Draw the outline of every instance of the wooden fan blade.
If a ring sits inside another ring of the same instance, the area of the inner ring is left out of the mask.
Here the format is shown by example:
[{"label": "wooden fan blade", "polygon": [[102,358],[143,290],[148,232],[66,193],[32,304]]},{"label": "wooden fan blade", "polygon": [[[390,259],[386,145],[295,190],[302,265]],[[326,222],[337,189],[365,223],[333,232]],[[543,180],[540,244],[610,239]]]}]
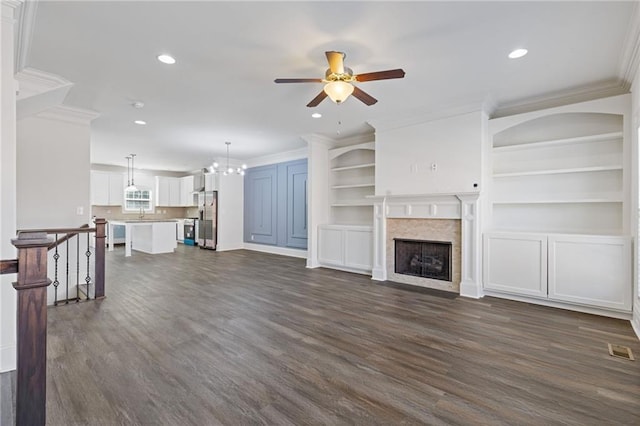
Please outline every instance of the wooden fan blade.
[{"label": "wooden fan blade", "polygon": [[327,59],[329,63],[329,67],[332,73],[337,74],[344,74],[344,65],[343,61],[346,56],[343,52],[330,51],[325,52]]},{"label": "wooden fan blade", "polygon": [[306,83],[315,82],[319,83],[322,82],[322,79],[314,78],[279,78],[274,80],[275,83]]},{"label": "wooden fan blade", "polygon": [[355,97],[367,105],[370,106],[376,103],[377,103],[377,99],[373,98],[372,96],[358,88],[359,87],[354,86],[354,90],[352,94]]},{"label": "wooden fan blade", "polygon": [[310,102],[305,106],[310,107],[314,107],[316,106],[327,97],[327,94],[323,90]]},{"label": "wooden fan blade", "polygon": [[405,72],[401,69],[395,69],[391,70],[359,74],[355,77],[356,81],[362,82],[378,80],[389,79],[402,78],[405,76]]}]

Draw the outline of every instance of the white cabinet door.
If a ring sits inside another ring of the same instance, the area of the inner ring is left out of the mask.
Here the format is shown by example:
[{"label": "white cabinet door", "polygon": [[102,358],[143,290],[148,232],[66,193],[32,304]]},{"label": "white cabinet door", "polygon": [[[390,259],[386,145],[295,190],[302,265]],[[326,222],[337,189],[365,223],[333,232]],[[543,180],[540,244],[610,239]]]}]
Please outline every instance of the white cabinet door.
[{"label": "white cabinet door", "polygon": [[194,195],[193,197],[194,190],[195,180],[194,176],[188,176],[180,178],[180,206],[192,206],[196,205],[194,202]]},{"label": "white cabinet door", "polygon": [[483,237],[484,254],[483,259],[483,285],[485,289],[494,290],[516,294],[541,297],[547,297],[547,238],[545,234],[526,234],[486,233]]},{"label": "white cabinet door", "polygon": [[110,186],[109,185],[109,173],[105,172],[95,171],[91,171],[90,176],[90,186],[91,192],[90,196],[92,205],[96,205],[100,206],[109,205]]},{"label": "white cabinet door", "polygon": [[126,184],[124,176],[122,173],[109,173],[109,205],[123,205],[124,201],[124,189]]},{"label": "white cabinet door", "polygon": [[320,263],[328,265],[344,266],[344,240],[343,242],[344,232],[340,229],[320,227],[318,235],[319,250],[318,251],[318,259]]},{"label": "white cabinet door", "polygon": [[373,264],[373,234],[372,230],[358,229],[347,229],[344,230],[344,240],[345,246],[344,250],[345,260],[345,266],[365,270],[372,270]]},{"label": "white cabinet door", "polygon": [[160,176],[156,176],[156,201],[155,206],[169,206],[170,196],[169,182],[167,177]]},{"label": "white cabinet door", "polygon": [[179,178],[173,178],[168,178],[169,190],[169,201],[168,206],[180,206],[181,204],[180,191],[181,193],[181,183]]},{"label": "white cabinet door", "polygon": [[549,239],[549,298],[551,299],[620,310],[630,312],[632,299],[631,254],[631,240],[626,237],[587,236],[571,235],[551,235]]},{"label": "white cabinet door", "polygon": [[211,191],[218,190],[217,179],[217,174],[216,174],[210,173],[212,174],[205,174],[204,184],[205,188],[205,191]]}]

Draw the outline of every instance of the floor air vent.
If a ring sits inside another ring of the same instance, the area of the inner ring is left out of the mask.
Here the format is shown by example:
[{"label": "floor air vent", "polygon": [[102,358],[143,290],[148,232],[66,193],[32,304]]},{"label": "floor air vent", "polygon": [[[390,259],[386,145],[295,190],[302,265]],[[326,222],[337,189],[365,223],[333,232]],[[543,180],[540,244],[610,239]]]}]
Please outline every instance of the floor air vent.
[{"label": "floor air vent", "polygon": [[610,355],[616,357],[618,357],[630,360],[634,360],[634,358],[631,349],[628,347],[609,343],[608,346]]}]

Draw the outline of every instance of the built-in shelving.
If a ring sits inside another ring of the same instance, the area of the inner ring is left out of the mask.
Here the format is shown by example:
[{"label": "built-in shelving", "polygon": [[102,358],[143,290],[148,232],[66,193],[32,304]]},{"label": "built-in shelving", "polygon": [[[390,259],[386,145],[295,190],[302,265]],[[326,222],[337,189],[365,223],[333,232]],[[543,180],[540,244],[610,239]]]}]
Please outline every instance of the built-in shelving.
[{"label": "built-in shelving", "polygon": [[331,223],[342,225],[371,225],[373,221],[373,201],[367,198],[375,194],[375,146],[373,142],[368,142],[354,145],[336,148],[329,151],[330,162],[330,185],[331,195],[330,199],[331,215]]},{"label": "built-in shelving", "polygon": [[334,189],[341,189],[360,188],[364,188],[373,187],[376,185],[373,183],[362,183],[364,184],[359,184],[339,185],[335,185],[330,188]]},{"label": "built-in shelving", "polygon": [[490,144],[486,153],[486,201],[483,243],[483,286],[486,295],[498,294],[535,303],[548,303],[572,309],[612,316],[627,315],[631,313],[632,281],[630,223],[630,139],[625,123],[629,123],[630,96],[623,95],[576,104],[493,119],[489,123]]},{"label": "built-in shelving", "polygon": [[568,138],[545,140],[523,143],[516,143],[508,145],[494,146],[493,148],[494,152],[517,151],[521,150],[536,149],[555,146],[577,144],[581,145],[586,143],[604,141],[615,139],[619,139],[623,137],[623,133],[621,132],[613,132]]},{"label": "built-in shelving", "polygon": [[[489,186],[492,230],[506,229],[527,232],[547,232],[559,229],[566,233],[582,232],[586,229],[597,235],[616,229],[619,235],[623,229],[623,213],[625,197],[624,139],[622,114],[574,112],[544,115],[534,114],[532,120],[527,120],[528,114],[522,114],[523,119],[511,127],[496,126],[499,130],[492,133],[491,160],[491,170]],[[513,118],[508,117],[507,122],[514,122]],[[491,120],[496,123],[504,119]]]},{"label": "built-in shelving", "polygon": [[497,173],[493,174],[493,178],[505,178],[527,176],[549,175],[558,174],[583,173],[591,172],[606,171],[623,170],[622,165],[610,165],[606,166],[600,166],[584,167],[572,168],[558,169],[536,170],[519,172],[503,173]]},{"label": "built-in shelving", "polygon": [[336,167],[331,169],[331,171],[335,172],[351,170],[359,169],[364,168],[373,168],[375,167],[375,163],[368,163],[364,164],[359,164],[350,166],[342,167]]}]

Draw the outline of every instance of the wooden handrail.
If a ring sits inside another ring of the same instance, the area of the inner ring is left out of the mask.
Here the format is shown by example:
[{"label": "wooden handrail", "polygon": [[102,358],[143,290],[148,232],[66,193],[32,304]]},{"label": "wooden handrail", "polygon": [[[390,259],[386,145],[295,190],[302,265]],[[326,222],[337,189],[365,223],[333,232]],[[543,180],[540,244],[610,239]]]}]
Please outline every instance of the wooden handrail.
[{"label": "wooden handrail", "polygon": [[[80,234],[76,231],[73,232],[69,232],[65,234],[66,235],[62,237],[52,243],[48,246],[48,250],[50,250],[72,238]],[[88,229],[90,225],[86,224],[82,224],[79,229]],[[64,233],[62,232],[57,231],[55,232],[48,232],[49,234],[53,233],[55,234],[60,233]]]},{"label": "wooden handrail", "polygon": [[83,225],[82,227],[74,228],[58,228],[38,229],[34,229],[18,230],[16,234],[20,235],[20,233],[42,233],[51,234],[60,233],[58,234],[67,233],[71,233],[75,232],[80,233],[90,233],[96,231],[96,227],[83,227],[89,225]]},{"label": "wooden handrail", "polygon": [[8,260],[0,260],[0,275],[5,274],[18,273],[18,259],[12,259]]}]

